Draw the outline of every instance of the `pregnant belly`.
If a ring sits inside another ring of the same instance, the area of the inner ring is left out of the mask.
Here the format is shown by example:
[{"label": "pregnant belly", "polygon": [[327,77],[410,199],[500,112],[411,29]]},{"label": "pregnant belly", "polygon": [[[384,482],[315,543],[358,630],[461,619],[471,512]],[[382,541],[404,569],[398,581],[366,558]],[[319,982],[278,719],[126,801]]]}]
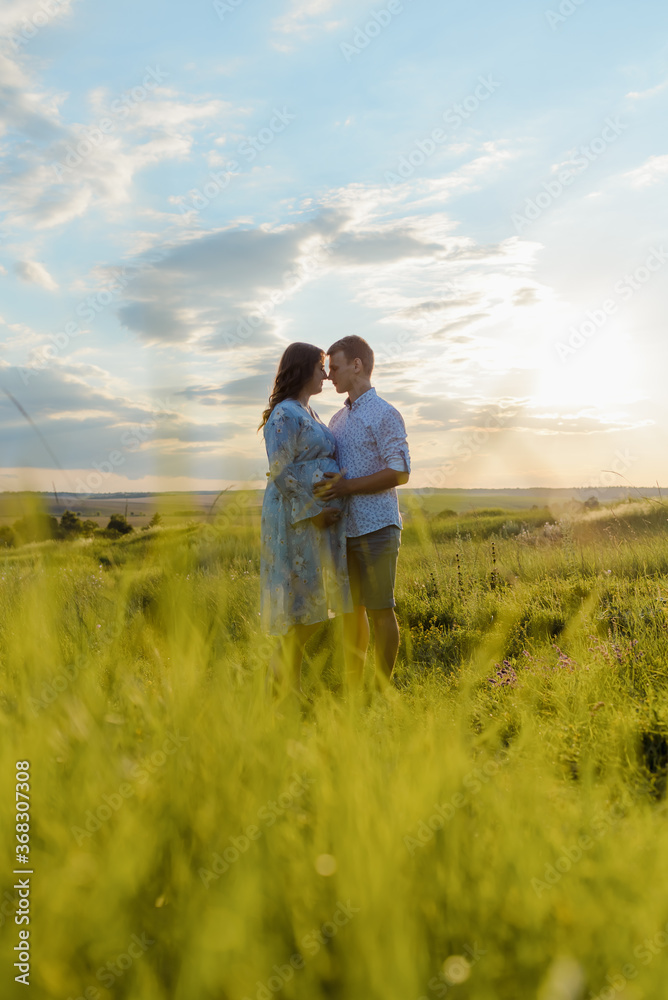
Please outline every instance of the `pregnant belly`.
[{"label": "pregnant belly", "polygon": [[324,479],[324,473],[336,473],[340,472],[338,464],[335,459],[331,458],[314,459],[313,463],[308,463],[309,466],[307,474],[313,484]]},{"label": "pregnant belly", "polygon": [[[339,473],[340,469],[338,464],[335,459],[323,459],[318,461],[317,466],[314,470],[311,481],[314,488],[320,484],[325,485],[331,481],[325,477],[324,473]],[[343,504],[343,499],[326,501],[328,506],[341,509]]]}]

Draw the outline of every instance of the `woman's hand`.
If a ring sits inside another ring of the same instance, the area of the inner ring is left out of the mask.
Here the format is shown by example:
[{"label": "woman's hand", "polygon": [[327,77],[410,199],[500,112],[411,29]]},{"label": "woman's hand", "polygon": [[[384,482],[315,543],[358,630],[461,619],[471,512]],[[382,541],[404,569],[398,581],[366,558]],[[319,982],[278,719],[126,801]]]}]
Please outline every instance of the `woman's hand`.
[{"label": "woman's hand", "polygon": [[317,515],[311,519],[314,525],[319,528],[327,528],[338,521],[341,516],[341,512],[339,509],[332,507],[326,507]]}]

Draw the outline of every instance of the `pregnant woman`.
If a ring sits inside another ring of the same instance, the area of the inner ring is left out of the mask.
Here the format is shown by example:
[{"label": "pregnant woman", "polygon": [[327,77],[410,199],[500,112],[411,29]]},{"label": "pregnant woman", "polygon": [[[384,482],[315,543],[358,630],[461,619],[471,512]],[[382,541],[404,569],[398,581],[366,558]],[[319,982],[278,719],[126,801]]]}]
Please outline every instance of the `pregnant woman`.
[{"label": "pregnant woman", "polygon": [[270,666],[270,676],[278,682],[284,695],[288,687],[299,694],[304,645],[319,625],[333,615],[353,611],[347,573],[344,501],[318,501],[312,492],[326,472],[340,472],[335,457],[335,438],[309,405],[310,397],[321,392],[326,375],[323,351],[312,345],[294,342],[282,354],[271,395],[261,423],[270,467],[262,509],[261,532],[261,622],[267,633],[281,637]]}]

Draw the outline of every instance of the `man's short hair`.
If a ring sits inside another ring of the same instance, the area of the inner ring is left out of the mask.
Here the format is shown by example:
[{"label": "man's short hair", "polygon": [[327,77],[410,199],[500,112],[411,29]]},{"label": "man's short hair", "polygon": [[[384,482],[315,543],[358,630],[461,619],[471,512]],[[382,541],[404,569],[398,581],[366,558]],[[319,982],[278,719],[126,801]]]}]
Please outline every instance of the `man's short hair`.
[{"label": "man's short hair", "polygon": [[370,376],[373,370],[374,364],[374,355],[373,351],[367,342],[359,336],[355,335],[351,335],[342,338],[332,345],[326,353],[330,356],[339,351],[343,352],[348,362],[352,361],[356,358],[360,359],[365,374]]}]

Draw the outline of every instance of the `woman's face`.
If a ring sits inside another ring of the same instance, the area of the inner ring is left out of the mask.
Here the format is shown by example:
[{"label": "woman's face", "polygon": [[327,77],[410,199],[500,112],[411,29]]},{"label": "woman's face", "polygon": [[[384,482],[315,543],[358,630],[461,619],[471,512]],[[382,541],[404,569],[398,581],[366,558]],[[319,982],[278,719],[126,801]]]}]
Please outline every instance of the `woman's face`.
[{"label": "woman's face", "polygon": [[317,394],[322,392],[323,383],[328,377],[325,367],[324,359],[320,359],[314,367],[312,376],[308,384],[309,395]]}]

